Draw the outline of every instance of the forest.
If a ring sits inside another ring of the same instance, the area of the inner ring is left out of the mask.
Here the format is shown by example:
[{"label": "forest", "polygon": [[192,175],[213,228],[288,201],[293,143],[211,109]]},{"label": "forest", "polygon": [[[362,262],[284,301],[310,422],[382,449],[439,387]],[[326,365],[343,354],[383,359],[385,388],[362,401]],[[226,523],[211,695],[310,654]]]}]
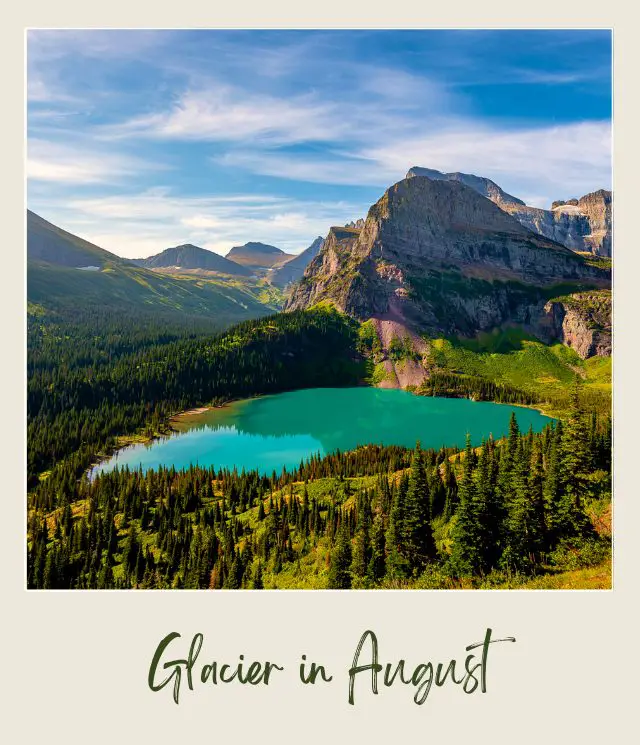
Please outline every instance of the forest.
[{"label": "forest", "polygon": [[375,446],[308,460],[295,471],[269,475],[192,467],[184,472],[168,469],[147,472],[118,470],[80,481],[76,492],[57,501],[46,487],[35,494],[29,519],[28,585],[35,588],[261,588],[283,586],[282,577],[297,587],[355,588],[464,586],[465,579],[479,587],[504,582],[507,577],[529,577],[578,554],[581,561],[600,561],[607,555],[609,540],[596,531],[588,511],[608,500],[611,444],[610,419],[585,416],[576,400],[567,422],[548,426],[541,434],[521,433],[513,416],[508,437],[495,443],[491,438],[480,447],[441,451]]},{"label": "forest", "polygon": [[[151,437],[168,429],[170,416],[186,408],[265,393],[326,385],[354,385],[364,382],[371,367],[362,350],[358,324],[330,308],[294,312],[243,322],[226,331],[144,317],[133,325],[125,318],[86,310],[72,320],[35,307],[30,309],[28,361],[28,588],[225,588],[438,588],[514,586],[564,570],[603,564],[611,554],[606,515],[610,511],[611,419],[607,411],[589,409],[579,382],[574,383],[565,415],[540,433],[520,432],[513,417],[508,437],[475,448],[428,450],[367,445],[350,452],[310,458],[293,471],[270,474],[198,468],[142,471],[118,470],[89,479],[87,468],[120,444],[122,436],[142,432]],[[535,403],[532,393],[499,383],[440,371],[418,394],[457,395],[522,404]]]},{"label": "forest", "polygon": [[117,436],[129,434],[144,428],[151,434],[163,431],[171,414],[201,404],[219,404],[235,398],[307,387],[356,384],[363,377],[363,362],[355,351],[356,324],[334,311],[298,311],[240,323],[226,331],[206,335],[191,328],[137,324],[134,330],[113,321],[103,325],[97,324],[102,338],[96,343],[96,319],[81,318],[69,333],[66,323],[62,333],[56,325],[41,319],[29,333],[27,400],[28,436],[28,486],[37,487],[40,475],[49,469],[63,470],[69,483],[81,475],[98,453],[114,448]]}]

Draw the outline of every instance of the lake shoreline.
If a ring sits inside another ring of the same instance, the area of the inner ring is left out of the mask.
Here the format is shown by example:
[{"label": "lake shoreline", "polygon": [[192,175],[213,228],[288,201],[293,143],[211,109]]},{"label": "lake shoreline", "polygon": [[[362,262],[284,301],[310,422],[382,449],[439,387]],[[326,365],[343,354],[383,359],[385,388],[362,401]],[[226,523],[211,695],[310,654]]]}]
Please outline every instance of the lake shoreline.
[{"label": "lake shoreline", "polygon": [[83,475],[92,480],[94,470],[106,461],[117,456],[120,452],[137,445],[150,445],[158,441],[180,433],[182,431],[171,426],[174,422],[204,414],[215,409],[222,409],[240,401],[249,399],[231,399],[221,404],[196,407],[177,412],[168,417],[166,429],[151,435],[145,434],[141,432],[118,436],[116,445],[109,449],[96,454],[96,460],[84,471]]},{"label": "lake shoreline", "polygon": [[[238,404],[258,399],[270,398],[275,394],[269,393],[247,397],[230,399],[222,403],[193,407],[176,412],[167,418],[165,427],[159,431],[149,434],[140,432],[131,435],[119,437],[113,447],[98,454],[96,459],[84,473],[91,481],[98,475],[97,471],[107,460],[117,459],[119,455],[128,449],[140,446],[151,446],[158,441],[171,438],[176,435],[184,435],[191,429],[198,426],[198,419],[217,409],[228,409]],[[418,399],[464,400],[474,403],[482,403],[497,406],[506,406],[533,411],[547,418],[553,418],[536,405],[517,404],[504,402],[486,401],[478,401],[469,396],[425,396],[410,390],[403,392],[412,394]],[[342,390],[344,387],[332,388],[316,389],[295,389],[291,391],[277,392],[281,395],[301,391],[328,390]],[[365,388],[376,390],[375,386],[350,386],[346,388]],[[125,458],[124,468],[127,463]]]}]

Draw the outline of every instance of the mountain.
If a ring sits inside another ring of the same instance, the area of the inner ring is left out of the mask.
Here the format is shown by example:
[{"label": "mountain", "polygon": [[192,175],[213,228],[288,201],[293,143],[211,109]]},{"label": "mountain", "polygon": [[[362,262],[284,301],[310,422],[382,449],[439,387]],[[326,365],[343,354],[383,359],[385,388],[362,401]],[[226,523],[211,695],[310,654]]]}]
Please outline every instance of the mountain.
[{"label": "mountain", "polygon": [[364,226],[364,222],[365,222],[364,218],[360,218],[355,221],[351,221],[344,226],[344,227],[351,228],[355,228],[360,229]]},{"label": "mountain", "polygon": [[260,302],[261,289],[228,282],[216,278],[208,279],[200,277],[172,277],[137,266],[48,222],[32,212],[27,213],[27,300],[47,310],[71,310],[75,313],[96,308],[123,313],[163,315],[180,322],[194,318],[210,321],[213,327],[221,328],[235,322],[268,314],[276,308],[272,305]]},{"label": "mountain", "polygon": [[612,192],[603,189],[566,202],[560,201],[553,202],[551,211],[528,206],[509,206],[504,208],[524,225],[530,229],[558,242],[575,251],[591,253],[597,256],[610,257],[612,248]]},{"label": "mountain", "polygon": [[301,309],[328,302],[360,321],[372,319],[383,346],[389,348],[394,336],[411,339],[414,350],[421,354],[426,346],[420,334],[472,336],[479,332],[515,322],[534,330],[552,310],[545,308],[551,299],[571,292],[610,287],[610,271],[566,248],[530,231],[490,200],[457,179],[438,180],[414,175],[393,185],[370,210],[362,228],[332,228],[319,254],[311,263],[287,302],[286,310]]},{"label": "mountain", "polygon": [[151,269],[164,268],[172,268],[190,270],[202,270],[216,272],[229,275],[250,276],[251,272],[244,267],[212,251],[190,244],[185,244],[166,249],[160,253],[145,259],[135,260],[136,265]]},{"label": "mountain", "polygon": [[27,210],[27,247],[28,259],[33,261],[61,266],[80,268],[95,267],[101,268],[106,262],[123,263],[123,259],[87,241],[64,230],[45,220],[34,212]]},{"label": "mountain", "polygon": [[523,201],[508,194],[492,181],[486,178],[464,173],[445,173],[432,169],[413,167],[407,172],[407,178],[418,176],[427,177],[433,180],[448,180],[463,183],[489,199],[514,217],[527,228],[578,252],[585,252],[607,257],[611,257],[612,223],[612,192],[601,189],[577,199],[553,202],[551,211],[526,205]]},{"label": "mountain", "polygon": [[409,178],[416,176],[426,177],[432,180],[441,180],[456,181],[465,185],[499,205],[526,206],[523,201],[507,193],[494,182],[487,178],[458,172],[450,173],[443,173],[434,169],[425,168],[414,166],[408,172],[406,177]]},{"label": "mountain", "polygon": [[309,247],[293,258],[281,264],[274,265],[267,274],[267,280],[277,287],[283,288],[301,279],[307,266],[315,257],[321,249],[324,240],[322,236],[318,236]]},{"label": "mountain", "polygon": [[259,269],[268,269],[272,267],[276,264],[294,257],[293,255],[289,254],[274,246],[257,242],[249,242],[241,246],[234,247],[227,253],[226,258],[243,266]]}]

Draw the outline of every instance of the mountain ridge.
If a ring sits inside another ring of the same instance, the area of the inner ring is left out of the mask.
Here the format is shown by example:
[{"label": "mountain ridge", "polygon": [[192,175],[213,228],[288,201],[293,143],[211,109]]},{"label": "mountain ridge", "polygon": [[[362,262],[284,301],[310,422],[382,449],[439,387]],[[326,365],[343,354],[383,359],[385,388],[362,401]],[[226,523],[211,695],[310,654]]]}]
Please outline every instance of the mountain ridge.
[{"label": "mountain ridge", "polygon": [[421,353],[415,337],[425,334],[468,336],[512,322],[535,328],[546,316],[545,307],[552,298],[568,292],[610,286],[610,273],[560,244],[531,231],[497,205],[457,179],[436,180],[415,175],[390,187],[369,211],[362,228],[332,227],[322,248],[292,292],[284,309],[296,310],[328,302],[362,322],[375,319],[379,338],[411,337],[414,350]]},{"label": "mountain ridge", "polygon": [[126,263],[126,260],[80,237],[53,224],[27,208],[27,255],[29,260],[36,262],[76,268],[95,266],[101,267],[105,264],[111,262],[117,264]]},{"label": "mountain ridge", "polygon": [[220,328],[235,322],[260,316],[276,310],[276,307],[260,300],[260,290],[220,280],[197,277],[177,277],[156,272],[113,254],[45,220],[35,213],[27,211],[27,300],[49,310],[74,310],[97,306],[114,313],[151,313],[165,316],[181,322],[190,317],[211,321],[214,328]]},{"label": "mountain ridge", "polygon": [[299,254],[281,264],[274,265],[267,274],[267,280],[278,287],[284,288],[290,284],[301,279],[308,265],[320,251],[325,239],[319,235],[308,247]]},{"label": "mountain ridge", "polygon": [[529,206],[523,201],[508,194],[494,182],[487,178],[459,172],[445,173],[432,169],[413,166],[407,173],[407,178],[418,176],[439,180],[459,181],[492,201],[530,230],[562,244],[575,251],[592,253],[597,256],[611,257],[612,243],[612,191],[601,189],[585,195],[579,199],[559,200],[553,202],[550,210]]},{"label": "mountain ridge", "polygon": [[212,251],[190,244],[183,244],[168,248],[159,253],[147,258],[134,260],[137,265],[150,269],[157,268],[167,268],[172,267],[186,269],[198,269],[242,276],[250,276],[251,272],[245,267]]},{"label": "mountain ridge", "polygon": [[230,249],[225,258],[238,264],[249,267],[265,270],[269,269],[278,263],[294,258],[294,255],[285,253],[282,249],[272,245],[254,241],[250,241],[240,246],[235,246]]},{"label": "mountain ridge", "polygon": [[406,178],[418,176],[425,177],[435,180],[442,180],[457,181],[469,187],[499,205],[505,204],[526,206],[525,202],[507,193],[497,184],[488,178],[460,172],[444,173],[437,170],[417,166],[413,166],[407,173]]}]

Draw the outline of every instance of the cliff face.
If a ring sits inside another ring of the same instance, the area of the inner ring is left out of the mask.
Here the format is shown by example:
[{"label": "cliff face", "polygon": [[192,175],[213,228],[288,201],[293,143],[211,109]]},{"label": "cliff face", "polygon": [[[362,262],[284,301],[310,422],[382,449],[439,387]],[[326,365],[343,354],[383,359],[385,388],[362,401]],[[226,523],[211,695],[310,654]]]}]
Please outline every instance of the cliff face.
[{"label": "cliff face", "polygon": [[583,360],[593,356],[610,356],[612,352],[611,297],[610,291],[603,291],[577,293],[568,297],[552,300],[545,304],[542,312],[532,326],[532,331],[545,342],[560,341],[575,350]]},{"label": "cliff face", "polygon": [[578,207],[589,221],[591,233],[585,237],[585,241],[591,248],[594,254],[605,256],[611,256],[612,244],[612,192],[604,190],[598,190],[581,198],[578,202]]},{"label": "cliff face", "polygon": [[529,229],[558,242],[575,251],[585,252],[607,257],[611,256],[611,239],[612,231],[611,208],[611,191],[600,190],[577,199],[566,202],[554,202],[551,210],[545,210],[527,206],[509,205],[503,208]]},{"label": "cliff face", "polygon": [[412,167],[407,174],[407,178],[421,176],[436,180],[456,181],[464,184],[496,204],[502,209],[514,217],[525,227],[574,251],[591,253],[595,255],[611,257],[612,213],[612,195],[610,191],[600,190],[576,199],[553,201],[551,211],[529,206],[522,201],[505,192],[491,180],[470,174],[458,173],[443,173],[436,170],[417,167]]},{"label": "cliff face", "polygon": [[273,266],[268,272],[266,276],[267,280],[277,287],[284,288],[290,284],[299,280],[303,275],[306,268],[310,262],[319,252],[322,246],[324,239],[319,235],[310,246],[298,255],[284,263]]},{"label": "cliff face", "polygon": [[531,324],[560,284],[597,286],[608,286],[609,274],[600,269],[589,265],[578,255],[558,244],[530,232],[517,220],[471,188],[456,180],[436,180],[415,175],[392,186],[370,210],[362,228],[332,228],[321,251],[308,267],[303,278],[290,297],[286,309],[305,308],[322,301],[330,301],[346,313],[362,320],[372,318],[403,323],[407,327],[431,333],[470,334],[508,322]]},{"label": "cliff face", "polygon": [[420,176],[429,178],[433,180],[440,180],[457,181],[471,188],[475,191],[502,207],[509,205],[518,206],[516,205],[526,206],[523,201],[507,193],[494,182],[487,178],[458,172],[450,173],[443,173],[434,169],[423,168],[419,167],[412,167],[407,174],[407,178]]}]

